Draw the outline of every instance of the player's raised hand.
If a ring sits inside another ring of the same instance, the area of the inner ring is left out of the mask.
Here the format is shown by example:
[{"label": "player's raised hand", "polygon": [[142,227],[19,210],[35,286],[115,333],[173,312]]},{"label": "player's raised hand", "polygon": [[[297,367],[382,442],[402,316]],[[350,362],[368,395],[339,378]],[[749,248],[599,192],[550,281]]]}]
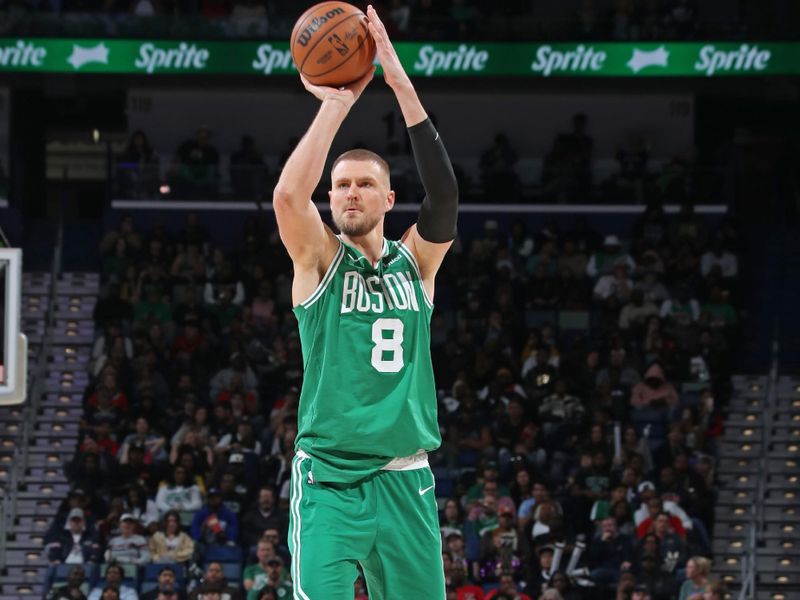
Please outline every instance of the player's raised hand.
[{"label": "player's raised hand", "polygon": [[312,84],[301,73],[300,77],[305,89],[311,93],[320,100],[333,99],[343,103],[349,109],[358,99],[373,77],[375,70],[374,66],[360,79],[347,85],[337,88]]},{"label": "player's raised hand", "polygon": [[385,80],[388,85],[394,89],[401,85],[411,83],[405,71],[389,38],[385,27],[372,5],[369,5],[367,9],[368,27],[376,45],[376,52],[378,60],[382,67]]}]

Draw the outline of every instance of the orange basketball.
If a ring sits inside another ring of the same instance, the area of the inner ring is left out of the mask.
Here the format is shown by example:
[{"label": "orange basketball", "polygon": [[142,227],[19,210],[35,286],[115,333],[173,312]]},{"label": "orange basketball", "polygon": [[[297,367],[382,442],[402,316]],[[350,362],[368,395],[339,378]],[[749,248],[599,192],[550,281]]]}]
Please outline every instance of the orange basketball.
[{"label": "orange basketball", "polygon": [[298,70],[313,84],[337,87],[350,83],[362,77],[371,68],[375,55],[375,43],[368,30],[366,15],[358,8],[348,3],[339,1],[329,1],[317,4],[307,10],[297,21],[292,32],[290,43],[292,57]]}]

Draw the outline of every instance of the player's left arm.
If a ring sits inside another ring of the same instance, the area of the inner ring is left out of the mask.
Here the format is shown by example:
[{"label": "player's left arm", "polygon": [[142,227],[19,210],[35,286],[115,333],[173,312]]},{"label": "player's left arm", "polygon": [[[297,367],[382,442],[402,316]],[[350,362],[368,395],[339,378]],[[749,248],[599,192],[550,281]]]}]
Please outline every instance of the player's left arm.
[{"label": "player's left arm", "polygon": [[378,59],[382,67],[385,80],[395,94],[408,129],[417,168],[426,194],[421,207],[417,223],[406,232],[402,240],[412,251],[419,265],[424,284],[429,296],[433,297],[433,280],[446,254],[456,236],[458,205],[458,186],[451,163],[441,138],[428,116],[388,37],[385,28],[373,7],[369,5],[367,13],[370,32],[375,40]]}]

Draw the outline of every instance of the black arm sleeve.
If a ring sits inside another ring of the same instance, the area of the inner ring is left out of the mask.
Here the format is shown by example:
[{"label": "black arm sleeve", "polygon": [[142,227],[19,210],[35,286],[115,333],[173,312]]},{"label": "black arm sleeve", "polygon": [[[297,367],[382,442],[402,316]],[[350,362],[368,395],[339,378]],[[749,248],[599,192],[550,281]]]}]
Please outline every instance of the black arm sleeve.
[{"label": "black arm sleeve", "polygon": [[444,243],[453,240],[457,235],[458,187],[454,172],[446,150],[440,136],[429,118],[424,121],[409,128],[408,131],[418,172],[426,194],[421,206],[417,226],[418,232],[424,240],[435,243]]}]

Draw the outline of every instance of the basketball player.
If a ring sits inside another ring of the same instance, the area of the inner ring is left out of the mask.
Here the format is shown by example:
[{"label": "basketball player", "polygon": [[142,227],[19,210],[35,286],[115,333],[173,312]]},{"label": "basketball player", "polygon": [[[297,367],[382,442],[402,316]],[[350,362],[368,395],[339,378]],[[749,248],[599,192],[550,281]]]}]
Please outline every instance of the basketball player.
[{"label": "basketball player", "polygon": [[445,591],[433,476],[425,453],[440,446],[435,389],[430,353],[430,323],[436,273],[456,234],[458,189],[449,158],[372,6],[367,14],[386,82],[394,92],[407,125],[419,174],[426,192],[416,225],[410,227],[399,242],[383,238],[384,218],[395,202],[386,161],[366,149],[346,152],[332,163],[331,213],[339,235],[325,225],[310,198],[319,181],[335,134],[374,73],[342,89],[315,86],[304,80],[305,88],[321,101],[321,106],[309,129],[287,161],[274,192],[274,208],[282,240],[295,266],[292,293],[301,338],[305,376],[300,398],[296,455],[292,467],[289,543],[296,600],[352,600],[358,564],[363,568],[371,600],[406,598],[443,600]]}]

